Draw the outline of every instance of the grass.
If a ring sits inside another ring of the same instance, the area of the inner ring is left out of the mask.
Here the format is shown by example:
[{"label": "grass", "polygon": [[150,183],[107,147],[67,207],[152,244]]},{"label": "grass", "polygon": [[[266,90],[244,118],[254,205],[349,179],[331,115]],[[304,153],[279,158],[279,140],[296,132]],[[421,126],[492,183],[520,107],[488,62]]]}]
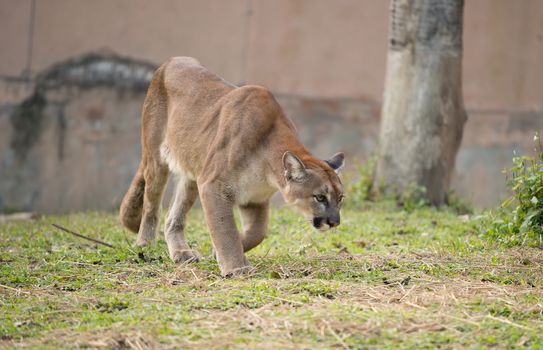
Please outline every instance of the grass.
[{"label": "grass", "polygon": [[[168,259],[165,242],[161,238],[153,248],[137,251],[131,246],[136,237],[120,228],[113,213],[83,213],[64,216],[48,216],[37,220],[0,223],[0,348],[106,348],[129,349],[162,348],[254,348],[271,349],[360,348],[411,349],[455,348],[543,348],[543,255],[538,247],[505,248],[479,236],[480,224],[477,218],[460,216],[448,210],[422,209],[406,212],[379,204],[360,209],[344,210],[340,227],[325,233],[313,231],[298,215],[287,208],[272,210],[268,238],[247,256],[255,268],[249,276],[237,279],[223,279],[211,254],[211,244],[201,211],[195,209],[190,216],[187,229],[188,241],[204,256],[204,260],[195,264],[176,266]],[[54,229],[53,222],[112,244],[118,248],[112,249],[89,242]]]}]

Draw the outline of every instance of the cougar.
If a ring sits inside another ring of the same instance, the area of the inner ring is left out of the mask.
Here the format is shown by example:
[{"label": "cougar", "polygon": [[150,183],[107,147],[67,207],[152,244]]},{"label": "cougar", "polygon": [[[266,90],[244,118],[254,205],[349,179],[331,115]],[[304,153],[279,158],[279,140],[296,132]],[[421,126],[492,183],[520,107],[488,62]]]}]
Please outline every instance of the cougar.
[{"label": "cougar", "polygon": [[[294,125],[284,113],[271,92],[264,87],[253,85],[236,87],[206,69],[195,59],[187,57],[175,57],[160,66],[154,74],[143,105],[141,134],[142,160],[120,207],[120,221],[127,228],[138,233],[136,245],[145,246],[153,242],[159,223],[159,211],[165,186],[171,172],[178,176],[176,192],[166,220],[164,233],[171,259],[175,262],[197,261],[200,257],[186,242],[184,234],[186,215],[199,195],[212,240],[216,258],[223,277],[244,273],[250,266],[244,253],[258,245],[266,237],[270,197],[279,190],[286,202],[299,209],[315,228],[323,231],[340,225],[340,209],[343,197],[343,187],[337,173],[344,163],[344,153],[338,153],[327,160],[316,159],[300,142]],[[234,206],[239,207],[244,233],[238,233],[233,213]]]}]

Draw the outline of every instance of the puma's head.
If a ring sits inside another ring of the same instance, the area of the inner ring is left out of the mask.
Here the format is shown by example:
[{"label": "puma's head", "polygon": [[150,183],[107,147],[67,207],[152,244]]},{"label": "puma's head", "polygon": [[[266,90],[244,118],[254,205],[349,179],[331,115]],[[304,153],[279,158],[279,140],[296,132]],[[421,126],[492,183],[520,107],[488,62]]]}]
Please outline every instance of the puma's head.
[{"label": "puma's head", "polygon": [[305,159],[303,161],[291,152],[287,151],[283,156],[284,175],[286,180],[287,185],[284,193],[285,200],[300,209],[306,218],[311,220],[312,224],[316,229],[324,231],[339,225],[340,221],[340,209],[343,196],[343,186],[338,176],[338,172],[344,164],[344,157],[343,153],[338,153],[328,160],[322,161],[312,158]]}]

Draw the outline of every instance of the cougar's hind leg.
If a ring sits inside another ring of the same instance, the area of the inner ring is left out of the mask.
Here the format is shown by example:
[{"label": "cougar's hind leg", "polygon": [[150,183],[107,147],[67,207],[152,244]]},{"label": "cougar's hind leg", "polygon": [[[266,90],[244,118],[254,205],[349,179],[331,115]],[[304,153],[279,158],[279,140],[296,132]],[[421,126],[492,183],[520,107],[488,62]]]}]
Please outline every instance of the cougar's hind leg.
[{"label": "cougar's hind leg", "polygon": [[154,241],[156,235],[156,231],[159,224],[159,213],[163,194],[169,175],[169,169],[167,165],[161,162],[159,158],[145,162],[144,176],[145,180],[145,186],[142,219],[138,234],[136,245],[140,246],[144,246],[148,245]]},{"label": "cougar's hind leg", "polygon": [[142,111],[142,156],[143,174],[145,185],[141,223],[139,228],[138,237],[136,244],[140,246],[144,246],[149,244],[154,240],[159,222],[159,213],[163,192],[169,176],[169,168],[166,162],[162,159],[160,148],[165,138],[168,118],[167,109],[168,111],[166,94],[163,80],[164,70],[162,65],[155,73],[149,87]]},{"label": "cougar's hind leg", "polygon": [[173,201],[170,207],[166,221],[164,233],[170,256],[173,261],[177,263],[184,262],[195,262],[199,260],[198,254],[190,248],[186,241],[184,233],[186,224],[186,215],[193,205],[198,195],[198,190],[196,182],[188,179],[184,176],[180,176]]}]

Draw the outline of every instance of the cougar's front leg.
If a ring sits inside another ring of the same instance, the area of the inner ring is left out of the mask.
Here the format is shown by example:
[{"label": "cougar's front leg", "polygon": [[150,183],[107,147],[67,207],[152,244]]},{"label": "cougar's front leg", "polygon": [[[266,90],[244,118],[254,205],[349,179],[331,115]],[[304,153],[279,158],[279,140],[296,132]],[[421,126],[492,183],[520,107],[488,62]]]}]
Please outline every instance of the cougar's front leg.
[{"label": "cougar's front leg", "polygon": [[242,221],[243,228],[242,243],[244,251],[247,252],[261,243],[266,236],[269,210],[269,202],[267,201],[263,203],[255,203],[242,206],[239,207]]},{"label": "cougar's front leg", "polygon": [[242,242],[238,231],[236,227],[233,212],[233,202],[228,198],[228,194],[224,193],[224,189],[214,183],[207,183],[203,184],[199,184],[200,197],[204,211],[206,222],[209,229],[220,269],[223,276],[232,276],[239,275],[247,271],[251,267],[244,254]]}]

